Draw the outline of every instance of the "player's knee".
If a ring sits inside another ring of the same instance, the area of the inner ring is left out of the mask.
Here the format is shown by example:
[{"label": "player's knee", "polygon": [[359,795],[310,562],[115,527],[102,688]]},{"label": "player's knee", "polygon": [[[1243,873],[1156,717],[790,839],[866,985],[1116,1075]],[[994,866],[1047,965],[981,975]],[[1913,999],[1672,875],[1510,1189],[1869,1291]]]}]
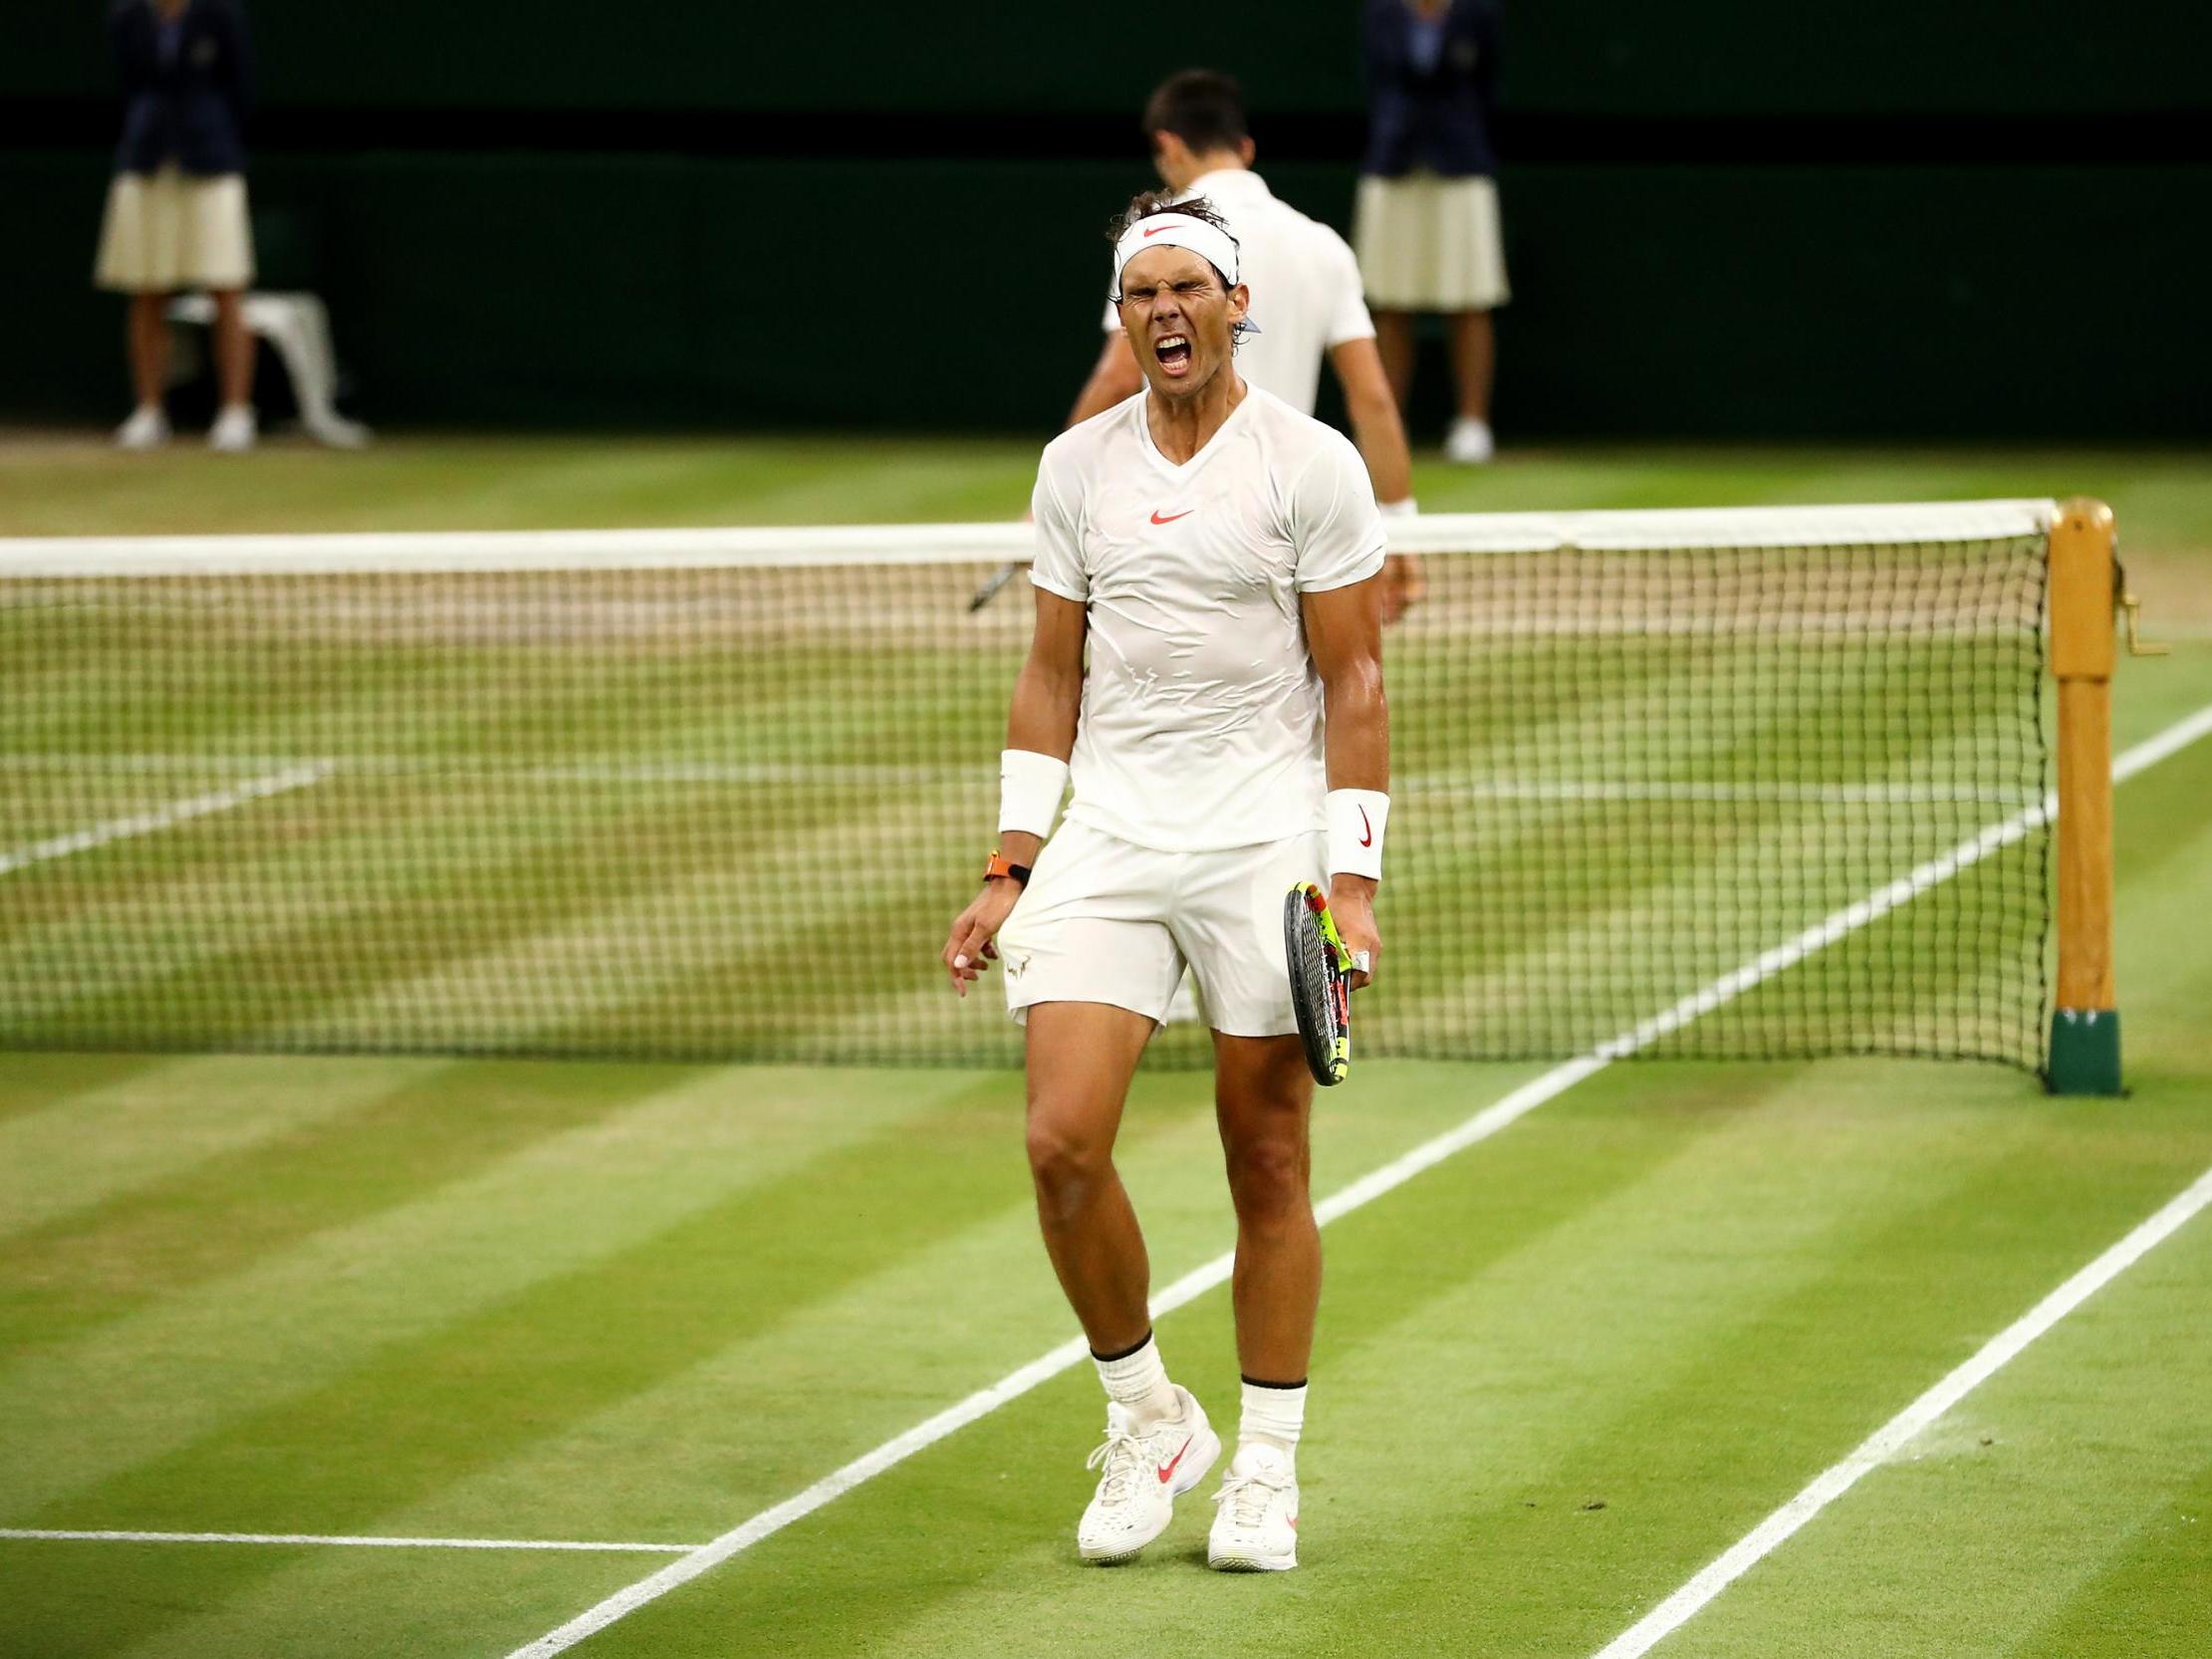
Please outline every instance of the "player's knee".
[{"label": "player's knee", "polygon": [[1229,1184],[1236,1209],[1241,1219],[1265,1223],[1295,1218],[1309,1210],[1309,1154],[1303,1139],[1273,1135],[1253,1138],[1229,1148],[1227,1156]]},{"label": "player's knee", "polygon": [[1032,1115],[1028,1124],[1026,1142],[1029,1163],[1041,1201],[1059,1212],[1077,1210],[1106,1178],[1111,1166],[1107,1149],[1094,1137],[1074,1132],[1048,1116]]}]

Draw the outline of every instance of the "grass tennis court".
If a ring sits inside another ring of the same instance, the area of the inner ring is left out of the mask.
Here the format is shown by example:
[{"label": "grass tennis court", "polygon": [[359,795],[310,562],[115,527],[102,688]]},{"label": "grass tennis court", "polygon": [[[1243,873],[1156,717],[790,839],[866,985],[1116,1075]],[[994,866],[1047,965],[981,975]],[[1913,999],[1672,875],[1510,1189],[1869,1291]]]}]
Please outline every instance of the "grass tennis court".
[{"label": "grass tennis court", "polygon": [[[0,1654],[504,1656],[1062,1343],[1073,1328],[1034,1234],[1014,1072],[369,1059],[0,1055],[0,1529],[421,1539],[423,1546],[0,1540]],[[1065,1370],[583,1642],[587,1655],[1186,1655],[1251,1645],[1300,1654],[1594,1655],[1961,1361],[2212,1166],[2212,739],[2119,786],[2118,970],[2132,1096],[2053,1101],[2017,1070],[1901,1063],[1616,1065],[1334,1222],[1307,1445],[1303,1567],[1282,1580],[1205,1573],[1201,1498],[1137,1566],[1083,1569],[1069,1546],[1099,1413],[1096,1381]],[[2212,1219],[2199,1217],[2081,1307],[1668,1637],[1660,1655],[2202,1659],[2212,1634]],[[1034,453],[1025,445],[398,442],[351,460],[272,448],[220,473],[196,453],[125,462],[84,445],[0,446],[0,534],[984,518],[1019,511]],[[2174,656],[2120,668],[2116,749],[2212,705],[2212,470],[2197,456],[1666,451],[1524,456],[1484,474],[1423,467],[1417,493],[1432,510],[2097,493],[2116,506],[2128,567]],[[1225,1250],[1231,1231],[1203,1074],[1140,1077],[1121,1147],[1161,1288]],[[1366,1063],[1318,1118],[1316,1196],[1337,1192],[1546,1074],[1545,1066]],[[1226,1293],[1212,1290],[1160,1321],[1167,1358],[1221,1419],[1235,1396]],[[660,1545],[668,1552],[450,1547],[468,1541]]]}]

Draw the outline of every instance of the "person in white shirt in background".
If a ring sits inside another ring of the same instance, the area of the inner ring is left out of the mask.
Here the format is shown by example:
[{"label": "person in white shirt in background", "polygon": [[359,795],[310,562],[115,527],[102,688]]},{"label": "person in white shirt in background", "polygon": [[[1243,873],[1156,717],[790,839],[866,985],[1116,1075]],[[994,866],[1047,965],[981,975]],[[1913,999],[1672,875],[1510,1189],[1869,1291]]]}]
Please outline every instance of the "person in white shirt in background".
[{"label": "person in white shirt in background", "polygon": [[[1149,97],[1142,119],[1157,174],[1176,198],[1202,197],[1225,218],[1239,244],[1244,280],[1253,292],[1257,332],[1237,345],[1237,373],[1309,416],[1313,414],[1324,356],[1337,375],[1356,443],[1385,516],[1414,514],[1408,447],[1400,412],[1380,356],[1352,250],[1337,232],[1276,197],[1252,166],[1256,154],[1239,86],[1232,78],[1208,71],[1188,69],[1168,78]],[[1072,427],[1134,394],[1143,383],[1114,305],[1105,311],[1105,346],[1067,423]],[[1384,622],[1394,622],[1425,591],[1419,563],[1412,555],[1389,558],[1381,591]]]},{"label": "person in white shirt in background", "polygon": [[[1253,165],[1256,154],[1240,88],[1233,78],[1206,70],[1185,70],[1164,80],[1148,99],[1142,119],[1156,173],[1175,199],[1202,198],[1226,219],[1239,244],[1243,279],[1254,295],[1256,329],[1234,347],[1238,374],[1309,416],[1314,412],[1324,356],[1337,375],[1357,446],[1384,516],[1414,515],[1408,445],[1398,403],[1381,358],[1352,249],[1337,232],[1275,196]],[[1105,315],[1106,343],[1068,421],[1072,427],[1134,394],[1143,383],[1115,305],[1108,301]],[[1425,593],[1425,582],[1417,555],[1389,556],[1380,586],[1382,621],[1392,624]],[[1192,979],[1185,978],[1167,1014],[1168,1023],[1189,1023],[1202,1017]]]},{"label": "person in white shirt in background", "polygon": [[1100,1564],[1132,1558],[1168,1528],[1175,1498],[1198,1484],[1224,1449],[1192,1391],[1171,1381],[1150,1327],[1147,1250],[1111,1155],[1128,1085],[1188,962],[1201,983],[1214,1040],[1216,1109],[1238,1232],[1231,1296],[1243,1392],[1236,1448],[1216,1498],[1206,1559],[1216,1570],[1279,1571],[1298,1564],[1298,1457],[1321,1281],[1321,1248],[1309,1190],[1313,1083],[1292,1007],[1280,917],[1291,883],[1326,880],[1361,988],[1381,954],[1374,913],[1388,814],[1388,730],[1378,617],[1385,539],[1366,468],[1346,437],[1240,377],[1232,353],[1252,296],[1240,277],[1238,243],[1204,201],[1138,197],[1118,228],[1113,291],[1145,387],[1048,444],[1034,491],[1036,632],[1013,693],[1001,773],[1000,836],[978,896],[953,922],[940,958],[959,994],[1002,957],[1009,1009],[1027,1024],[1027,1147],[1046,1250],[1090,1345],[1108,1403],[1098,1487],[1076,1530],[1079,1554]]}]

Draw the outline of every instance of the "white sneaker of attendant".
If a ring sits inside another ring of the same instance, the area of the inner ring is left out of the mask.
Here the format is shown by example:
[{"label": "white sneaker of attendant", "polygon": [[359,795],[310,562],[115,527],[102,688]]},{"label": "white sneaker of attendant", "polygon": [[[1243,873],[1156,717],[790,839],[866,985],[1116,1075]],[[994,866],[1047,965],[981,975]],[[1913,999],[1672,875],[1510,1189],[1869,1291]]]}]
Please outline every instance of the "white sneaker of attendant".
[{"label": "white sneaker of attendant", "polygon": [[1221,1443],[1192,1394],[1177,1385],[1182,1412],[1136,1431],[1125,1406],[1108,1403],[1106,1441],[1092,1453],[1086,1467],[1103,1471],[1097,1490],[1078,1527],[1078,1547],[1083,1559],[1106,1565],[1130,1559],[1168,1528],[1174,1499],[1198,1485],[1217,1459]]},{"label": "white sneaker of attendant", "polygon": [[1458,464],[1481,464],[1489,462],[1495,454],[1494,437],[1488,423],[1466,416],[1461,416],[1455,420],[1447,436],[1444,448],[1446,459]]},{"label": "white sneaker of attendant", "polygon": [[113,441],[121,450],[143,451],[161,447],[170,438],[170,427],[164,412],[159,405],[139,405],[115,432]]},{"label": "white sneaker of attendant", "polygon": [[1208,1564],[1216,1571],[1277,1571],[1295,1568],[1300,1493],[1290,1459],[1271,1445],[1253,1443],[1240,1447],[1214,1500],[1218,1510],[1208,1538]]},{"label": "white sneaker of attendant", "polygon": [[250,405],[235,404],[222,407],[210,431],[208,441],[211,448],[221,452],[236,453],[253,449],[257,440],[257,421],[254,409]]}]

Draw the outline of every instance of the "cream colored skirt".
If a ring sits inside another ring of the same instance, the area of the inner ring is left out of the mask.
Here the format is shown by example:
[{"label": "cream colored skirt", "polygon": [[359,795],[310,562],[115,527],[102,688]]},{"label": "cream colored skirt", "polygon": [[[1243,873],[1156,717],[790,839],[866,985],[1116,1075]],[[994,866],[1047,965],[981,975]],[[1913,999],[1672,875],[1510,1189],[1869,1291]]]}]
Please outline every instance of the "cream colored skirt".
[{"label": "cream colored skirt", "polygon": [[245,181],[241,174],[198,176],[184,174],[171,163],[154,174],[120,173],[112,180],[97,260],[96,281],[101,288],[125,292],[167,292],[187,289],[226,290],[247,288],[254,278],[254,265]]},{"label": "cream colored skirt", "polygon": [[1396,179],[1362,175],[1356,201],[1354,241],[1368,306],[1382,310],[1442,313],[1493,309],[1510,301],[1495,183],[1485,176],[1447,178],[1421,170]]}]

